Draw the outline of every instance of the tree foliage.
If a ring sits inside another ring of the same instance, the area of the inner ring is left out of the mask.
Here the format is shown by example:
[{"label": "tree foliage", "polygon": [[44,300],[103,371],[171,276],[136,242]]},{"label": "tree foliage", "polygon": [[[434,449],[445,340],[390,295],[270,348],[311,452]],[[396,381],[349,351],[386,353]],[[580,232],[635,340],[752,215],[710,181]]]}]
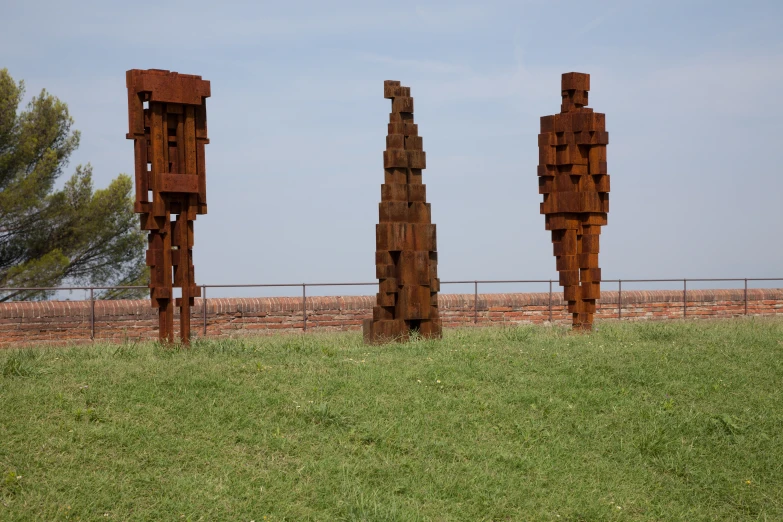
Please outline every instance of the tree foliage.
[{"label": "tree foliage", "polygon": [[[75,129],[66,104],[44,90],[30,101],[24,110],[18,111],[24,92],[24,82],[16,83],[5,68],[0,73],[0,287],[31,287],[56,286],[64,284],[102,286],[147,284],[148,275],[144,260],[145,240],[133,211],[133,186],[130,176],[121,174],[104,189],[94,190],[91,165],[79,166],[59,190],[54,184],[63,173],[72,152],[79,146],[80,133]],[[2,293],[0,300],[42,298],[52,292],[23,291]],[[123,292],[105,292],[103,298],[138,295],[145,291]]]}]

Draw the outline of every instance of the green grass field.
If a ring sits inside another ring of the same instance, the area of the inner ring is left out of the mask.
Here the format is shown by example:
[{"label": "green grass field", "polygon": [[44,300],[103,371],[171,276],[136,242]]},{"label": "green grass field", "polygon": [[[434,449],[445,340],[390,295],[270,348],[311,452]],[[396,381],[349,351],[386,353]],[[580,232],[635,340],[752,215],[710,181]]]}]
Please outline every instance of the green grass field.
[{"label": "green grass field", "polygon": [[198,342],[188,351],[151,345],[99,345],[75,348],[7,350],[0,353],[0,520],[180,520],[197,521],[368,520],[515,520],[589,521],[598,520],[783,520],[783,320],[742,319],[698,322],[602,323],[592,335],[574,335],[561,328],[530,327],[448,330],[445,339],[375,347],[362,346],[360,334],[313,335]]}]

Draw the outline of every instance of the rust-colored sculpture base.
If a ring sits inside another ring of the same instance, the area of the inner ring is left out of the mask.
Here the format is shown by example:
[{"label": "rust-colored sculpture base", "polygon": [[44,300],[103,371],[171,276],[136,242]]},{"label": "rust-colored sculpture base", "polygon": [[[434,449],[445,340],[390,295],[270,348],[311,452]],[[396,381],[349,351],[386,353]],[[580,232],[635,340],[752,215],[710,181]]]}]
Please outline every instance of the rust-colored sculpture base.
[{"label": "rust-colored sculpture base", "polygon": [[364,320],[364,342],[374,344],[391,341],[403,341],[409,338],[411,331],[416,331],[425,338],[441,337],[442,331],[438,310],[437,293],[440,287],[437,272],[436,229],[431,222],[430,204],[426,202],[426,187],[422,182],[422,171],[426,166],[422,139],[413,118],[413,99],[410,95],[410,88],[401,86],[399,81],[385,81],[384,86],[384,97],[392,100],[392,110],[388,127],[387,146],[384,156],[385,182],[381,187],[381,202],[379,206],[379,223],[376,229],[376,276],[379,280],[379,291],[372,319]]},{"label": "rust-colored sculpture base", "polygon": [[541,118],[541,133],[539,137],[539,192],[545,196],[540,210],[545,216],[546,229],[551,231],[560,285],[564,287],[564,297],[573,316],[573,329],[591,330],[596,303],[600,296],[601,271],[598,265],[599,237],[602,225],[607,225],[609,181],[607,170],[606,147],[608,143],[608,134],[605,129],[605,115],[587,108],[590,75],[572,72],[562,75],[562,100],[561,113]]},{"label": "rust-colored sculpture base", "polygon": [[[152,306],[159,309],[159,339],[163,342],[174,342],[174,306],[180,307],[180,339],[183,344],[188,344],[190,339],[190,311],[196,297],[200,297],[200,289],[195,283],[192,259],[193,237],[193,224],[197,214],[206,214],[206,180],[204,147],[208,142],[207,135],[205,99],[210,96],[210,83],[196,76],[154,69],[150,70],[129,70],[126,74],[129,110],[129,132],[126,137],[134,140],[136,197],[135,211],[141,214],[141,229],[149,231],[149,246],[147,252],[147,264],[150,268],[150,282]],[[181,288],[182,298],[174,298],[174,287]]]}]

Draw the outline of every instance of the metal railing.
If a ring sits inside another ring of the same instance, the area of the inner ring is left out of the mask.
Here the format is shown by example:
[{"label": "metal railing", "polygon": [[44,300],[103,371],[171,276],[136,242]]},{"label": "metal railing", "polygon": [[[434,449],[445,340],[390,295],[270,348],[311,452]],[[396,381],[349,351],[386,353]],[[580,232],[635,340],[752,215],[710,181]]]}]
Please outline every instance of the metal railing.
[{"label": "metal railing", "polygon": [[[674,279],[602,279],[600,283],[618,283],[618,300],[617,305],[618,319],[622,319],[622,283],[645,283],[649,282],[662,283],[671,282],[682,283],[683,301],[683,318],[687,317],[687,296],[688,282],[743,282],[744,294],[744,315],[748,315],[748,282],[775,281],[783,281],[783,278],[678,278]],[[202,307],[203,335],[207,335],[207,288],[302,288],[303,331],[307,331],[307,311],[306,307],[307,287],[377,286],[378,281],[368,282],[328,283],[292,283],[201,285],[203,303]],[[95,339],[95,290],[130,290],[149,289],[145,286],[73,286],[71,287],[8,287],[0,288],[0,292],[63,291],[83,290],[89,291],[90,313],[90,338]],[[479,284],[548,284],[549,289],[548,312],[549,321],[553,321],[553,284],[557,281],[550,280],[467,280],[441,281],[440,285],[459,284],[472,284],[474,288],[474,307],[473,322],[478,324],[478,306]]]}]

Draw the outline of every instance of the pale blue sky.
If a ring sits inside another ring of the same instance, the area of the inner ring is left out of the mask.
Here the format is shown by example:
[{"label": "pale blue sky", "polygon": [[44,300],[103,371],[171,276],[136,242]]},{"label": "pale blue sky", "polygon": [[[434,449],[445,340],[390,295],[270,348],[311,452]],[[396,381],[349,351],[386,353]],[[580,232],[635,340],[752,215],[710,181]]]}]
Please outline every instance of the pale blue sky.
[{"label": "pale blue sky", "polygon": [[783,110],[777,95],[783,82],[783,1],[691,1],[341,2],[47,2],[4,0],[0,12],[0,65],[27,84],[29,96],[45,88],[68,103],[83,141],[69,169],[91,161],[99,187],[121,172],[133,173],[133,144],[123,138],[127,131],[125,70],[159,68],[200,75],[213,83],[208,107],[210,144],[207,148],[209,214],[196,221],[195,265],[198,283],[373,281],[374,277],[374,229],[383,178],[382,159],[390,103],[382,97],[383,80],[398,80],[411,87],[428,162],[424,177],[437,228],[441,279],[557,278],[550,242],[539,208],[536,171],[539,116],[559,111],[559,74],[574,70],[592,74],[591,107],[607,114],[609,173],[613,176],[609,225],[603,229],[600,260],[605,278],[702,277],[783,277],[783,175],[778,158]]}]

